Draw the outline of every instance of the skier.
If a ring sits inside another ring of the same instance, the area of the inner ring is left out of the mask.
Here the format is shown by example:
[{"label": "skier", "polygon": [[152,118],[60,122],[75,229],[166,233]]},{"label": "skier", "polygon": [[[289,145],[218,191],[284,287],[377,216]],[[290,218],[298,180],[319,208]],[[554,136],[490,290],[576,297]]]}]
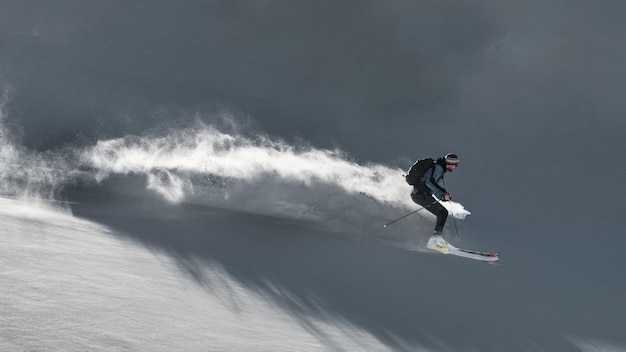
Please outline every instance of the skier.
[{"label": "skier", "polygon": [[441,233],[447,220],[448,212],[443,205],[433,198],[433,194],[439,201],[450,201],[452,198],[451,194],[443,187],[443,177],[446,172],[453,172],[459,166],[459,159],[457,155],[453,153],[447,153],[443,158],[438,158],[428,170],[423,174],[418,183],[415,184],[411,193],[411,197],[414,202],[422,206],[437,217],[434,232],[428,242],[427,247],[436,246],[440,248],[446,246],[446,241],[442,238]]}]

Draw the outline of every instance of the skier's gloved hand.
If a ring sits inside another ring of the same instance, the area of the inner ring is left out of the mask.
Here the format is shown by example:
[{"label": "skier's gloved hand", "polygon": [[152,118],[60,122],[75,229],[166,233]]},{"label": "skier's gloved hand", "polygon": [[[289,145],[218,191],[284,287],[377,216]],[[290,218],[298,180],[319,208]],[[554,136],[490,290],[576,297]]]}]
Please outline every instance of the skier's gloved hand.
[{"label": "skier's gloved hand", "polygon": [[444,192],[443,199],[441,200],[446,201],[450,201],[452,199],[452,195],[450,193],[446,192],[445,194]]}]

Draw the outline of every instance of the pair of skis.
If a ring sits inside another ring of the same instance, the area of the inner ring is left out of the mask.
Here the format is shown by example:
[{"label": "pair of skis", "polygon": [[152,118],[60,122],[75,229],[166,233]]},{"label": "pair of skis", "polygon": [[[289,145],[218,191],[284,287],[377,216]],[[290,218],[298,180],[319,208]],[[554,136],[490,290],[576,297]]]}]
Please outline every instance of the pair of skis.
[{"label": "pair of skis", "polygon": [[439,252],[443,254],[449,254],[457,256],[481,261],[490,262],[495,262],[499,260],[499,253],[494,253],[471,250],[459,248],[456,247],[441,238],[436,241],[430,239],[426,247],[431,250]]}]

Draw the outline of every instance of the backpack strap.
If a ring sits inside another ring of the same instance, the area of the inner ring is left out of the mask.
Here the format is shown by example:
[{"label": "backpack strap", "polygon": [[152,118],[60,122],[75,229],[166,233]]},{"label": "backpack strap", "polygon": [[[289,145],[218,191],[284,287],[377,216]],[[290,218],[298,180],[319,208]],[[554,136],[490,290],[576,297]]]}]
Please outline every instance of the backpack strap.
[{"label": "backpack strap", "polygon": [[[433,185],[443,193],[446,193],[447,191],[446,189],[439,185],[439,184],[436,179],[435,181],[434,175],[435,169],[436,168],[438,164],[443,170],[441,177],[441,179],[445,186],[445,181],[444,177],[445,173],[447,170],[445,166],[445,159],[441,158],[439,158],[433,163],[432,170],[430,177],[431,178],[430,180]],[[425,189],[429,192],[427,193],[432,193],[430,189],[424,184],[424,189]]]}]

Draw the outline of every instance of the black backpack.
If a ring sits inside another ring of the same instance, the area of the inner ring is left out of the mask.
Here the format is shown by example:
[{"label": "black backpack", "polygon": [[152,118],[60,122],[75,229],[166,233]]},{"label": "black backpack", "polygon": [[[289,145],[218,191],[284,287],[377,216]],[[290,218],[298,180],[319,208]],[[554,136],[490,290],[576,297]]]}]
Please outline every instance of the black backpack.
[{"label": "black backpack", "polygon": [[413,186],[418,185],[420,180],[427,170],[431,168],[435,165],[435,159],[431,158],[425,158],[419,160],[412,165],[408,172],[405,176],[405,179],[408,184]]}]

